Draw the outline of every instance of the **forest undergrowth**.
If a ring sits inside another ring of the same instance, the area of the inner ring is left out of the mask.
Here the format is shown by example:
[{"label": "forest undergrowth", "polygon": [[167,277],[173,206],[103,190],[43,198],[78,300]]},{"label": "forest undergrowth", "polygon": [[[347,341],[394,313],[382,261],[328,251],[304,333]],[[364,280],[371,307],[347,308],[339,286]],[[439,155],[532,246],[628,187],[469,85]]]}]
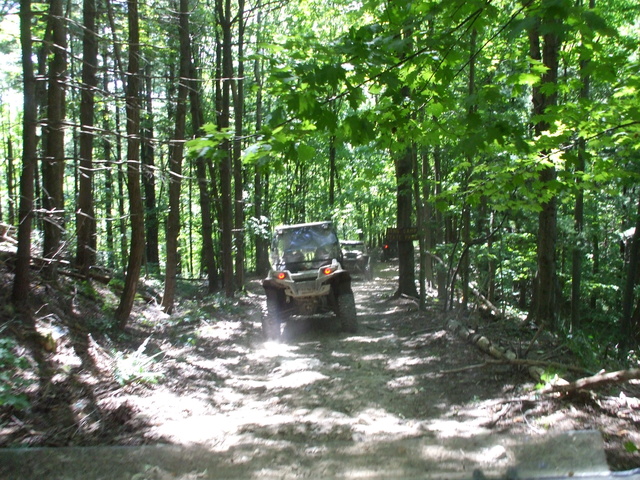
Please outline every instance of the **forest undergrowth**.
[{"label": "forest undergrowth", "polygon": [[[599,429],[605,442],[608,464],[613,471],[640,468],[640,382],[634,381],[565,395],[542,393],[541,386],[529,376],[526,365],[492,362],[491,357],[449,329],[452,320],[489,340],[497,347],[551,365],[584,366],[563,340],[546,333],[536,337],[536,329],[522,321],[495,318],[475,311],[441,313],[433,301],[421,312],[410,298],[393,299],[396,269],[394,264],[379,264],[374,280],[354,282],[360,327],[357,336],[337,333],[325,319],[316,317],[286,325],[280,345],[264,343],[259,325],[265,302],[258,279],[251,279],[245,292],[232,300],[216,295],[206,295],[201,282],[180,281],[179,300],[172,315],[163,314],[159,306],[160,282],[145,279],[127,331],[113,332],[109,320],[118,298],[117,288],[97,282],[86,282],[62,275],[54,284],[35,274],[31,302],[33,314],[25,324],[8,305],[12,275],[3,261],[0,279],[1,333],[0,447],[139,445],[163,443],[204,445],[221,452],[240,442],[292,441],[319,444],[377,438],[414,438],[433,433],[437,421],[457,422],[459,430],[537,436],[551,432],[587,429]],[[570,381],[585,375],[578,370],[547,367],[542,378],[549,383],[560,378]]]}]

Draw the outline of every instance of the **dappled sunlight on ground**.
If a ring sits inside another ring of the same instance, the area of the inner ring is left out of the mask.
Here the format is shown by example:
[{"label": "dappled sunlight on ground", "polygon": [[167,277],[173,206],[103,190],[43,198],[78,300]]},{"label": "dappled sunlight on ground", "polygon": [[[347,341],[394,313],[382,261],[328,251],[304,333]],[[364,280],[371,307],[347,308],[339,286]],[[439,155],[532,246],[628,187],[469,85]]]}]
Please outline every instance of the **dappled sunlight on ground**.
[{"label": "dappled sunlight on ground", "polygon": [[[157,360],[151,368],[161,376],[158,384],[133,384],[120,387],[109,397],[111,411],[126,411],[128,416],[121,422],[126,428],[113,444],[166,444],[189,447],[190,460],[203,458],[186,478],[214,478],[200,475],[206,470],[220,478],[239,478],[235,474],[240,468],[242,478],[310,478],[330,477],[344,479],[429,478],[428,472],[442,471],[455,472],[446,478],[468,478],[474,467],[506,468],[515,462],[514,436],[544,437],[554,429],[568,430],[588,423],[570,405],[532,400],[532,385],[524,374],[509,366],[497,365],[487,368],[466,368],[484,362],[485,356],[446,330],[443,319],[432,311],[419,312],[412,299],[393,299],[395,267],[387,263],[376,270],[375,281],[353,283],[360,328],[356,334],[343,334],[332,327],[333,314],[295,319],[285,326],[283,342],[264,342],[260,329],[264,298],[257,281],[251,285],[243,310],[176,326],[174,331],[165,315],[160,320],[169,334],[162,336],[154,329],[149,349]],[[176,450],[156,450],[167,461],[186,461]],[[73,413],[79,418],[92,407],[79,403]],[[635,399],[627,401],[629,412],[637,411],[640,407]],[[133,350],[150,335],[146,330],[133,346]],[[147,450],[143,459],[146,463],[155,450]],[[60,359],[71,351],[60,350]]]}]

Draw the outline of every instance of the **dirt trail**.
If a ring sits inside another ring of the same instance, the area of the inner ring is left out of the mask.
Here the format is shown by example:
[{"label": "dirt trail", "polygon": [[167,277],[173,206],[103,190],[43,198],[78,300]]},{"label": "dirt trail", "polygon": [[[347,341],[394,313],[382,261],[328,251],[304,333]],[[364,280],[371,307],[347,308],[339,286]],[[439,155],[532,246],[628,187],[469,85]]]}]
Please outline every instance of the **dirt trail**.
[{"label": "dirt trail", "polygon": [[[444,375],[439,372],[482,362],[482,355],[450,334],[443,324],[418,311],[411,300],[393,300],[394,270],[380,272],[376,282],[354,282],[360,329],[357,335],[348,335],[332,331],[323,317],[300,320],[285,325],[281,343],[262,342],[258,312],[238,322],[220,322],[201,329],[197,348],[169,351],[163,362],[166,382],[145,397],[122,396],[140,412],[154,412],[147,435],[182,444],[193,443],[221,448],[252,439],[256,441],[302,441],[315,443],[416,437],[441,431],[471,435],[497,428],[505,406],[498,400],[518,389],[525,379],[506,366]],[[252,289],[251,296],[260,293]]]}]

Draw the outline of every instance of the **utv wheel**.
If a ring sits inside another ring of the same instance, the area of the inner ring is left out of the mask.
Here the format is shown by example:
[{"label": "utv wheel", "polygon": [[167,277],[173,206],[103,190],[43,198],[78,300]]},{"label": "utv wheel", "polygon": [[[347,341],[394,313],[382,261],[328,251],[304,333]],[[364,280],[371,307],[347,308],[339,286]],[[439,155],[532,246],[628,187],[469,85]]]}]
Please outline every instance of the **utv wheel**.
[{"label": "utv wheel", "polygon": [[262,320],[262,328],[263,334],[266,340],[279,340],[281,336],[281,309],[279,299],[280,292],[276,290],[274,291],[269,290],[266,292],[267,300],[267,310],[266,315],[263,315]]},{"label": "utv wheel", "polygon": [[268,315],[262,319],[262,329],[265,340],[270,341],[276,341],[280,340],[281,333],[280,332],[281,329],[279,320],[273,318],[269,315]]},{"label": "utv wheel", "polygon": [[370,263],[368,263],[365,268],[365,278],[368,282],[369,281],[373,280],[373,271],[372,267]]},{"label": "utv wheel", "polygon": [[338,315],[341,325],[343,331],[350,333],[355,333],[357,330],[357,322],[355,301],[353,293],[344,293],[339,295],[337,299]]}]

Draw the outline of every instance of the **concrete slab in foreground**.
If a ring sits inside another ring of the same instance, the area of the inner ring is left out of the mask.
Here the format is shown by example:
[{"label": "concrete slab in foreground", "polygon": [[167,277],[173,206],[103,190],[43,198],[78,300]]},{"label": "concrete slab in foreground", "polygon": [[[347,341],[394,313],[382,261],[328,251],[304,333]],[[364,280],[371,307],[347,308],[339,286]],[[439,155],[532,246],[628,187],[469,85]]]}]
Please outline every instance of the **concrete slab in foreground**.
[{"label": "concrete slab in foreground", "polygon": [[[253,442],[224,449],[211,449],[200,446],[160,445],[156,446],[11,449],[0,450],[0,480],[154,480],[229,479],[471,479],[554,479],[565,478],[596,479],[613,478],[607,466],[602,439],[598,431],[575,431],[541,437],[478,436],[470,438],[423,438],[345,443],[318,444],[265,441],[259,445]],[[627,479],[640,480],[640,475],[628,475]]]}]

